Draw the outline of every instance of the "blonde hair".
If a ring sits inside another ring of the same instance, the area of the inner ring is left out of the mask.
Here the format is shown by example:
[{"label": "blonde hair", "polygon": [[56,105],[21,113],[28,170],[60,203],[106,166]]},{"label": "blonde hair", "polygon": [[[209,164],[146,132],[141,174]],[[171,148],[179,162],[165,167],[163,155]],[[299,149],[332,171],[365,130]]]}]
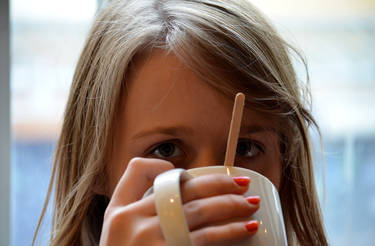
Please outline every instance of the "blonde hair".
[{"label": "blonde hair", "polygon": [[106,157],[111,146],[114,121],[123,89],[128,77],[127,71],[135,55],[159,49],[174,53],[208,83],[225,94],[231,95],[240,90],[247,95],[246,105],[275,118],[280,124],[280,142],[283,169],[280,193],[289,245],[327,245],[315,188],[308,127],[316,124],[305,105],[309,98],[298,81],[290,59],[290,52],[294,50],[276,32],[254,6],[244,0],[111,0],[100,12],[92,28],[76,68],[66,109],[61,133],[56,149],[53,171],[45,204],[33,241],[34,245],[47,206],[54,187],[54,202],[52,228],[50,245],[98,245],[104,211],[109,199],[95,193],[92,188],[103,180],[103,175],[106,171]]}]

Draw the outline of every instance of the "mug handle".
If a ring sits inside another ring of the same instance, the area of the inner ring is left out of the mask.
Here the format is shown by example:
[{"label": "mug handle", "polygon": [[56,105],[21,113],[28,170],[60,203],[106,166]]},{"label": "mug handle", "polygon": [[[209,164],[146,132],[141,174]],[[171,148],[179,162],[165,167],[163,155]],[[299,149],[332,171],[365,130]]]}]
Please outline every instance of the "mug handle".
[{"label": "mug handle", "polygon": [[183,210],[182,205],[181,193],[180,186],[181,182],[185,181],[193,177],[185,171],[187,170],[180,169],[173,169],[158,175],[154,181],[153,189],[155,196],[155,200],[156,210],[159,218],[162,231],[168,246],[194,246],[190,237],[190,233]]}]

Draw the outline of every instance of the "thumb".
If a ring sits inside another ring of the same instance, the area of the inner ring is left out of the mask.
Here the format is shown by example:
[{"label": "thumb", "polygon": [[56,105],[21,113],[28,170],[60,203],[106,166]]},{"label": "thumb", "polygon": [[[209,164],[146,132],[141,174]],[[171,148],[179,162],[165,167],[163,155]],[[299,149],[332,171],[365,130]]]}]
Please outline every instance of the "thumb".
[{"label": "thumb", "polygon": [[156,176],[164,172],[174,168],[174,166],[171,162],[159,159],[143,158],[136,157],[130,160],[126,170],[120,179],[113,193],[111,200],[111,204],[118,206],[124,206],[134,202],[140,200],[149,187],[151,187]]}]

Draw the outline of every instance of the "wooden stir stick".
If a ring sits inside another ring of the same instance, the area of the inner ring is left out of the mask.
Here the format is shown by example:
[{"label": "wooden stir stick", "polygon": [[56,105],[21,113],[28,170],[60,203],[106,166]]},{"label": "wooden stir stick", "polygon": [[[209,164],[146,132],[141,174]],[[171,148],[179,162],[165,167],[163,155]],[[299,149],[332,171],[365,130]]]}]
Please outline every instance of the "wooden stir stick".
[{"label": "wooden stir stick", "polygon": [[232,112],[232,116],[229,133],[227,141],[227,144],[225,157],[224,166],[233,166],[235,158],[238,139],[240,130],[243,112],[244,103],[245,99],[245,95],[242,93],[237,93],[235,98],[234,107]]}]

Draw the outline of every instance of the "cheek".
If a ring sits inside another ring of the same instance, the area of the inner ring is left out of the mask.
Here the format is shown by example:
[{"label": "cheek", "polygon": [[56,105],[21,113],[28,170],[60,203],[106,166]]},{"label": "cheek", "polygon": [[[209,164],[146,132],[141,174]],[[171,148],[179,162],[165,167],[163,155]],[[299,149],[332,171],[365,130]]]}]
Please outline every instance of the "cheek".
[{"label": "cheek", "polygon": [[120,166],[118,163],[111,161],[107,172],[108,181],[107,184],[107,196],[110,197],[111,197],[115,189],[117,184],[121,178],[122,175],[125,170],[125,168],[121,168],[121,164]]},{"label": "cheek", "polygon": [[263,159],[262,157],[258,166],[259,170],[255,170],[262,174],[264,176],[268,178],[275,186],[279,191],[280,189],[282,178],[282,165],[280,149],[278,144],[278,140],[273,138],[271,142],[270,140],[268,147],[269,145],[268,151],[264,157]]},{"label": "cheek", "polygon": [[280,159],[266,158],[261,161],[263,162],[258,164],[258,166],[254,168],[250,168],[250,169],[259,173],[266,177],[274,184],[278,191],[280,189],[282,177],[282,165]]},{"label": "cheek", "polygon": [[281,182],[282,176],[282,165],[280,161],[275,163],[273,164],[275,164],[273,168],[267,172],[266,176],[270,179],[270,181],[274,184],[278,191],[280,191]]},{"label": "cheek", "polygon": [[268,172],[269,178],[274,185],[275,185],[278,190],[280,190],[281,183],[282,177],[282,158],[280,150],[280,142],[279,137],[274,136],[272,139],[272,151],[271,153],[269,162],[272,163],[271,168],[269,168]]},{"label": "cheek", "polygon": [[127,157],[126,147],[124,142],[119,140],[119,138],[116,138],[112,147],[111,155],[108,159],[107,166],[107,194],[110,198],[113,193],[113,192],[126,169],[127,165],[131,158]]},{"label": "cheek", "polygon": [[267,162],[271,165],[266,166],[268,167],[266,170],[265,176],[269,178],[270,180],[275,186],[279,191],[280,189],[282,177],[282,166],[281,155],[278,147],[275,146],[274,150],[273,148],[273,152],[270,156],[269,160]]}]

